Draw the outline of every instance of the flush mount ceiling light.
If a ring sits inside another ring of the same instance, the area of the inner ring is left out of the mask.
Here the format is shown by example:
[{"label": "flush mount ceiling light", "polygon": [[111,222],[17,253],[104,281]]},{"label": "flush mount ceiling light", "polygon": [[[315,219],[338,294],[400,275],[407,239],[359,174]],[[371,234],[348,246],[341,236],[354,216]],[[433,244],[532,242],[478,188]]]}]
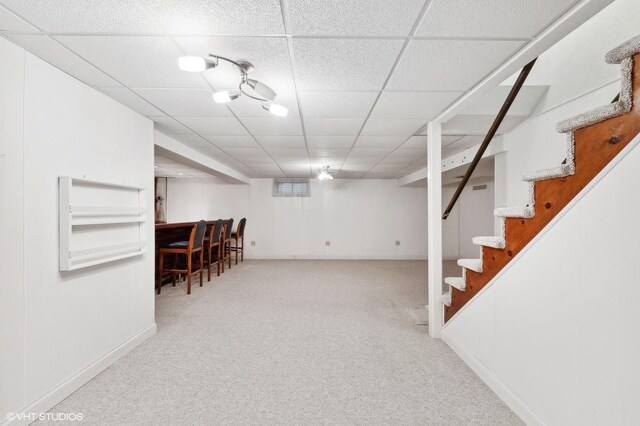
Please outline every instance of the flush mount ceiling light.
[{"label": "flush mount ceiling light", "polygon": [[189,72],[202,72],[217,67],[220,60],[228,62],[240,73],[240,82],[238,88],[238,92],[232,92],[227,90],[214,92],[213,98],[216,103],[228,103],[238,98],[243,95],[262,103],[262,107],[274,115],[285,118],[288,114],[288,109],[280,104],[273,103],[277,96],[276,92],[265,84],[254,79],[249,79],[248,75],[254,68],[250,62],[242,60],[235,61],[224,57],[209,54],[209,58],[204,58],[192,56],[179,57],[179,66],[181,70]]},{"label": "flush mount ceiling light", "polygon": [[318,170],[320,171],[319,172],[318,179],[323,180],[333,180],[334,178],[332,174],[329,171],[330,166],[323,166],[323,168]]}]

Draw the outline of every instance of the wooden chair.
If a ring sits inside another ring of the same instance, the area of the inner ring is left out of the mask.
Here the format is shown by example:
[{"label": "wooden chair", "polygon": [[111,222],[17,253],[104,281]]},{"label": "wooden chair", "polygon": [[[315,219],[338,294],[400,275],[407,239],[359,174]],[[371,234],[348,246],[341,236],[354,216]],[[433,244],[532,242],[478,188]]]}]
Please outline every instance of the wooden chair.
[{"label": "wooden chair", "polygon": [[242,218],[239,223],[236,232],[232,232],[231,237],[234,242],[234,246],[230,246],[230,250],[235,252],[235,264],[238,265],[238,252],[241,256],[241,262],[243,262],[244,246],[244,231],[246,223],[246,218]]},{"label": "wooden chair", "polygon": [[[181,274],[186,274],[187,278],[187,294],[191,294],[191,282],[192,274],[196,273],[200,273],[200,286],[203,287],[203,242],[206,229],[206,221],[202,220],[193,226],[190,236],[189,241],[183,241],[167,244],[160,247],[159,256],[159,270],[157,288],[157,293],[161,294],[162,279],[166,272],[172,275],[173,286],[176,286],[176,275]],[[164,269],[164,256],[168,254],[175,254],[173,268]],[[178,265],[178,257],[181,255],[186,255],[185,264]],[[193,256],[197,255],[197,261],[196,269],[193,269]]]},{"label": "wooden chair", "polygon": [[234,219],[232,218],[226,221],[224,233],[224,237],[222,243],[222,256],[223,254],[222,263],[222,271],[224,274],[225,267],[224,262],[228,260],[228,268],[231,269],[231,257],[230,253],[231,253],[230,247],[231,241],[231,236]]},{"label": "wooden chair", "polygon": [[214,225],[210,227],[208,237],[206,237],[204,241],[205,265],[208,271],[208,280],[211,281],[211,266],[216,263],[217,267],[217,275],[220,276],[221,270],[221,250],[222,236],[224,229],[224,221],[221,219],[216,221]]}]

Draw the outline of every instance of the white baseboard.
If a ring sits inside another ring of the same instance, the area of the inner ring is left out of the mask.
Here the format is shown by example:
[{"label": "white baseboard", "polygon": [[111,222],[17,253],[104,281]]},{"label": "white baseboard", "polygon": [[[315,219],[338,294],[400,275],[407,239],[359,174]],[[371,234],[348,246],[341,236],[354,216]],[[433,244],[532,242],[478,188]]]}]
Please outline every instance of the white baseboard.
[{"label": "white baseboard", "polygon": [[[78,372],[64,381],[40,398],[21,409],[14,412],[19,413],[46,413],[70,395],[125,355],[149,338],[156,334],[156,323],[154,323],[133,337],[102,357],[92,364]],[[17,420],[11,421],[5,418],[0,418],[0,426],[13,425],[27,425],[32,422],[23,420]]]},{"label": "white baseboard", "polygon": [[528,425],[546,425],[550,424],[538,416],[516,392],[502,382],[485,366],[461,345],[456,342],[447,335],[443,328],[441,338],[483,381],[506,405]]}]

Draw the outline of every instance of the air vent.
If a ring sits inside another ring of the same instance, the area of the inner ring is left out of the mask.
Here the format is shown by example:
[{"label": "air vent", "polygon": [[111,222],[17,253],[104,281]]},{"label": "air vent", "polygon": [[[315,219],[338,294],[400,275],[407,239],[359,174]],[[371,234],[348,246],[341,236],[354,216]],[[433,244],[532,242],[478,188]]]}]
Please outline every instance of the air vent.
[{"label": "air vent", "polygon": [[487,189],[487,185],[476,185],[478,186],[473,186],[472,189],[474,191],[480,190],[484,190]]}]

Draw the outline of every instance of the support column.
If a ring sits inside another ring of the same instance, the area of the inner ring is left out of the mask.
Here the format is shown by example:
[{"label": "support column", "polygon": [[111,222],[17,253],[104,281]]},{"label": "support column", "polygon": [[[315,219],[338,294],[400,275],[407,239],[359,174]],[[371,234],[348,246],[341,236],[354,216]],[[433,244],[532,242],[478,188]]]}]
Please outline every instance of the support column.
[{"label": "support column", "polygon": [[442,192],[441,139],[441,122],[428,122],[427,133],[428,138],[427,159],[428,219],[428,289],[429,311],[429,333],[432,338],[440,338],[443,324],[443,306],[441,302],[443,278],[442,273]]}]

